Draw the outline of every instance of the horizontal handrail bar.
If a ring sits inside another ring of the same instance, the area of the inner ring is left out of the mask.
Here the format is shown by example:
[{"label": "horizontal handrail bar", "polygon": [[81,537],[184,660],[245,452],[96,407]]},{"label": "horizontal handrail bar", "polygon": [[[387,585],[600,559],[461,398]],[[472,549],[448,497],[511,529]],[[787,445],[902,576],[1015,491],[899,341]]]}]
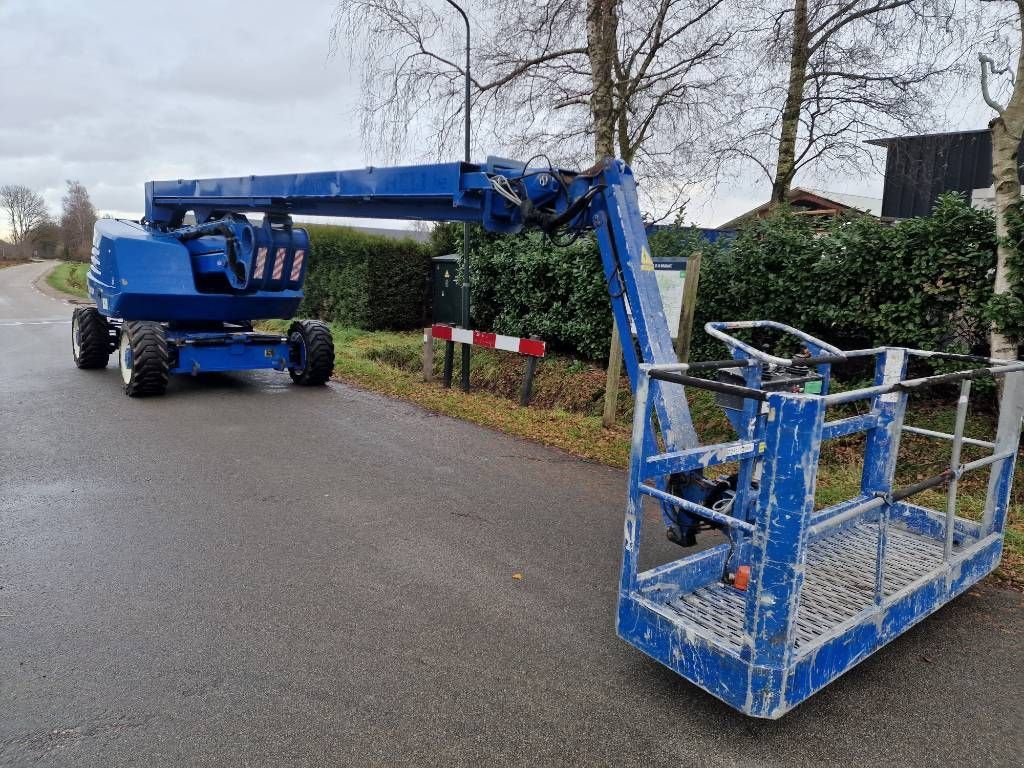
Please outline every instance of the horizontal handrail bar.
[{"label": "horizontal handrail bar", "polygon": [[828,422],[823,425],[822,440],[829,440],[869,430],[877,426],[879,416],[873,412]]},{"label": "horizontal handrail bar", "polygon": [[877,496],[862,503],[848,509],[843,512],[828,519],[810,526],[807,532],[809,536],[813,536],[837,526],[885,504],[885,498],[881,496]]},{"label": "horizontal handrail bar", "polygon": [[[955,436],[953,434],[925,429],[923,428],[904,425],[901,429],[906,432],[927,437],[931,437],[949,440],[953,440]],[[965,437],[961,437],[962,443],[987,448],[994,449],[995,445],[991,442]]]},{"label": "horizontal handrail bar", "polygon": [[740,349],[748,355],[777,365],[793,365],[792,359],[782,358],[766,353],[753,347],[726,333],[725,330],[740,330],[766,328],[780,331],[836,356],[845,356],[844,352],[838,348],[797,329],[779,322],[767,320],[755,320],[751,321],[711,322],[705,324],[705,332],[723,342],[732,349]]},{"label": "horizontal handrail bar", "polygon": [[732,394],[742,397],[762,401],[767,400],[767,392],[742,386],[728,384],[707,379],[692,377],[683,374],[656,370],[652,370],[648,373],[652,379],[694,387],[727,394]]},{"label": "horizontal handrail bar", "polygon": [[988,377],[997,377],[1012,373],[1024,371],[1024,361],[1009,364],[912,379],[827,395],[823,399],[828,406],[851,402],[897,391],[912,391],[942,384]]},{"label": "horizontal handrail bar", "polygon": [[914,348],[906,348],[907,353],[912,356],[924,358],[932,358],[952,361],[971,362],[982,363],[988,365],[1000,365],[1009,364],[1015,362],[1014,360],[981,356],[952,353],[918,349]]},{"label": "horizontal handrail bar", "polygon": [[754,526],[747,522],[724,514],[653,487],[646,485],[639,485],[640,492],[679,507],[686,511],[730,528],[735,528],[751,534],[754,530]]},{"label": "horizontal handrail bar", "polygon": [[944,485],[953,479],[955,473],[948,468],[933,476],[903,487],[892,492],[888,499],[893,502],[903,500],[926,490]]},{"label": "horizontal handrail bar", "polygon": [[754,457],[761,453],[758,443],[751,441],[738,441],[656,454],[645,460],[645,478],[692,470]]},{"label": "horizontal handrail bar", "polygon": [[1015,456],[1015,451],[1009,450],[998,453],[961,465],[958,470],[957,474],[961,476],[966,473]]},{"label": "horizontal handrail bar", "polygon": [[949,482],[955,474],[948,469],[934,476],[896,490],[887,495],[883,494],[878,495],[835,516],[809,527],[808,532],[809,536],[823,532],[889,503],[900,501],[923,491]]},{"label": "horizontal handrail bar", "polygon": [[[754,358],[707,361],[692,363],[688,365],[690,371],[739,367],[759,367],[765,365],[764,361]],[[838,364],[850,361],[850,357],[845,355],[795,356],[790,360],[792,365],[808,366],[826,364]]]},{"label": "horizontal handrail bar", "polygon": [[966,473],[1015,456],[1015,451],[1008,450],[962,465],[955,471],[947,469],[936,475],[896,490],[887,496],[879,495],[827,520],[811,526],[808,530],[808,535],[813,535],[829,529],[871,510],[886,504],[901,501],[923,491],[943,485]]}]

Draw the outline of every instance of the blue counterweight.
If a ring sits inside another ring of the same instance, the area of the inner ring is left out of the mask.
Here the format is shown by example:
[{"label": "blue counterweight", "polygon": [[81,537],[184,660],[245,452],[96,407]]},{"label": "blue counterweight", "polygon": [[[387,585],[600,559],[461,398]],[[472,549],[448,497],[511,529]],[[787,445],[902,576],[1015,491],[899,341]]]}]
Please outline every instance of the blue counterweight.
[{"label": "blue counterweight", "polygon": [[302,285],[308,263],[309,237],[305,230],[287,225],[274,225],[268,216],[262,226],[254,227],[242,216],[165,232],[133,222],[106,219],[96,222],[92,262],[88,278],[88,291],[102,315],[112,318],[166,322],[242,322],[256,319],[292,317],[302,298]]}]

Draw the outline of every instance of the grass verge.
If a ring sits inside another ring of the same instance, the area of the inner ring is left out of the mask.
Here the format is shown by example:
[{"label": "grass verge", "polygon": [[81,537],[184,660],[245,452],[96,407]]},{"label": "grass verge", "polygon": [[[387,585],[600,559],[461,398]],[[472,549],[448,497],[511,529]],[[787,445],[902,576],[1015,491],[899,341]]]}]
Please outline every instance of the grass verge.
[{"label": "grass verge", "polygon": [[[433,411],[459,418],[561,449],[585,459],[624,469],[628,461],[632,401],[626,381],[620,389],[617,425],[607,430],[601,425],[605,375],[601,367],[555,355],[547,357],[539,364],[531,407],[519,407],[517,400],[524,362],[520,356],[474,348],[471,370],[472,393],[442,387],[439,380],[422,382],[422,336],[418,333],[372,332],[333,326],[336,353],[334,378],[350,384],[411,402]],[[824,507],[858,494],[863,452],[863,437],[853,436],[825,444],[819,466],[817,504]],[[897,487],[937,474],[949,464],[949,443],[905,433],[902,440],[896,480]],[[999,577],[1024,589],[1024,464],[1019,461]],[[689,390],[691,412],[700,437],[707,443],[734,439],[734,433],[710,392]],[[931,401],[908,407],[907,424],[951,433],[953,412],[950,404]],[[987,472],[975,472],[961,480],[958,495],[958,515],[980,519],[988,477]],[[979,411],[970,413],[966,435],[989,440],[994,434],[994,415]],[[928,491],[914,498],[914,502],[935,509],[945,509],[944,491]],[[964,446],[964,462],[983,456],[982,449]],[[266,327],[284,332],[288,321],[271,321]],[[440,378],[442,353],[435,353],[435,377]],[[457,353],[455,381],[459,381]]]},{"label": "grass verge", "polygon": [[80,298],[88,299],[86,278],[91,264],[84,262],[61,262],[47,277],[47,283],[55,289]]}]

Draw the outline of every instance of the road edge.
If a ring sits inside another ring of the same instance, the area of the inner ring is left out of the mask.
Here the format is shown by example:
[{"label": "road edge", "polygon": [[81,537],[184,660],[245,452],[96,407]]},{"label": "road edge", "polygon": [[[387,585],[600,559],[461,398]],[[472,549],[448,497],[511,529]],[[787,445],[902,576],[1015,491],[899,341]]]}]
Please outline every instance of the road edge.
[{"label": "road edge", "polygon": [[39,293],[49,298],[61,301],[72,306],[93,306],[94,302],[82,298],[73,294],[67,293],[54,287],[48,282],[48,278],[52,273],[62,262],[59,260],[55,260],[52,266],[32,281],[31,286]]}]

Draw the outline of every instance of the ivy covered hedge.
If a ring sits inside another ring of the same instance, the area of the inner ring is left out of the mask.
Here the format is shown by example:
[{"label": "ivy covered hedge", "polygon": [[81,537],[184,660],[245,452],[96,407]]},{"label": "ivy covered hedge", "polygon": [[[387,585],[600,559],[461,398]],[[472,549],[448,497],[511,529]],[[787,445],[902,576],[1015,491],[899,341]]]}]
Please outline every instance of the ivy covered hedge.
[{"label": "ivy covered hedge", "polygon": [[310,261],[305,282],[305,297],[298,314],[368,330],[389,329],[398,330],[422,327],[428,316],[428,270],[431,253],[429,247],[410,238],[399,240],[363,233],[346,227],[303,224],[310,235]]},{"label": "ivy covered hedge", "polygon": [[[1014,338],[1024,337],[1024,290],[994,300],[995,238],[993,215],[970,207],[960,196],[950,194],[939,199],[931,216],[888,225],[867,216],[822,222],[783,209],[748,226],[728,245],[707,244],[691,229],[662,230],[650,238],[655,257],[687,255],[699,246],[704,254],[694,331],[693,359],[720,358],[724,350],[701,330],[708,320],[769,318],[793,325],[847,349],[895,343],[956,352],[986,352],[988,323],[994,319]],[[554,349],[602,361],[608,348],[612,319],[599,254],[593,239],[586,236],[567,248],[556,247],[538,233],[497,237],[478,230],[473,233],[473,324],[478,328],[516,336],[539,335]],[[429,244],[371,236],[342,227],[310,226],[312,254],[302,313],[365,329],[399,329],[419,327],[429,320],[429,256],[461,249],[461,226],[438,226]],[[1018,254],[1024,253],[1024,216],[1016,216],[1012,233]],[[1017,257],[1010,272],[1019,286],[1024,269],[1024,257]]]},{"label": "ivy covered hedge", "polygon": [[[896,344],[956,352],[985,352],[987,348],[987,311],[992,298],[995,258],[994,218],[987,212],[971,208],[961,197],[951,194],[939,199],[931,216],[903,221],[890,226],[869,217],[835,220],[822,227],[808,217],[782,212],[746,227],[728,251],[711,249],[703,263],[695,329],[714,319],[775,319],[800,328],[844,348]],[[703,333],[695,333],[695,350],[700,358],[722,353]]]},{"label": "ivy covered hedge", "polygon": [[[1000,314],[1020,332],[1024,327],[1024,294],[994,303],[992,294],[995,263],[994,220],[990,213],[972,208],[956,194],[940,198],[931,216],[888,225],[867,216],[823,222],[782,209],[766,219],[753,222],[726,245],[706,243],[690,228],[661,231],[650,237],[655,257],[687,255],[698,247],[704,252],[692,351],[694,360],[721,358],[724,349],[702,331],[704,323],[711,320],[773,319],[793,325],[847,349],[895,343],[958,352],[986,352],[988,318],[1002,306],[1010,304]],[[612,321],[597,246],[587,238],[568,249],[557,248],[533,234],[511,238],[477,237],[474,249],[474,320],[479,327],[515,335],[538,334],[559,348],[599,361],[606,355]]]},{"label": "ivy covered hedge", "polygon": [[476,327],[514,336],[538,335],[554,349],[597,360],[606,357],[611,329],[611,313],[599,252],[591,240],[583,239],[568,247],[556,247],[538,233],[499,237],[488,236],[481,232],[472,236],[472,299],[473,321]]}]

